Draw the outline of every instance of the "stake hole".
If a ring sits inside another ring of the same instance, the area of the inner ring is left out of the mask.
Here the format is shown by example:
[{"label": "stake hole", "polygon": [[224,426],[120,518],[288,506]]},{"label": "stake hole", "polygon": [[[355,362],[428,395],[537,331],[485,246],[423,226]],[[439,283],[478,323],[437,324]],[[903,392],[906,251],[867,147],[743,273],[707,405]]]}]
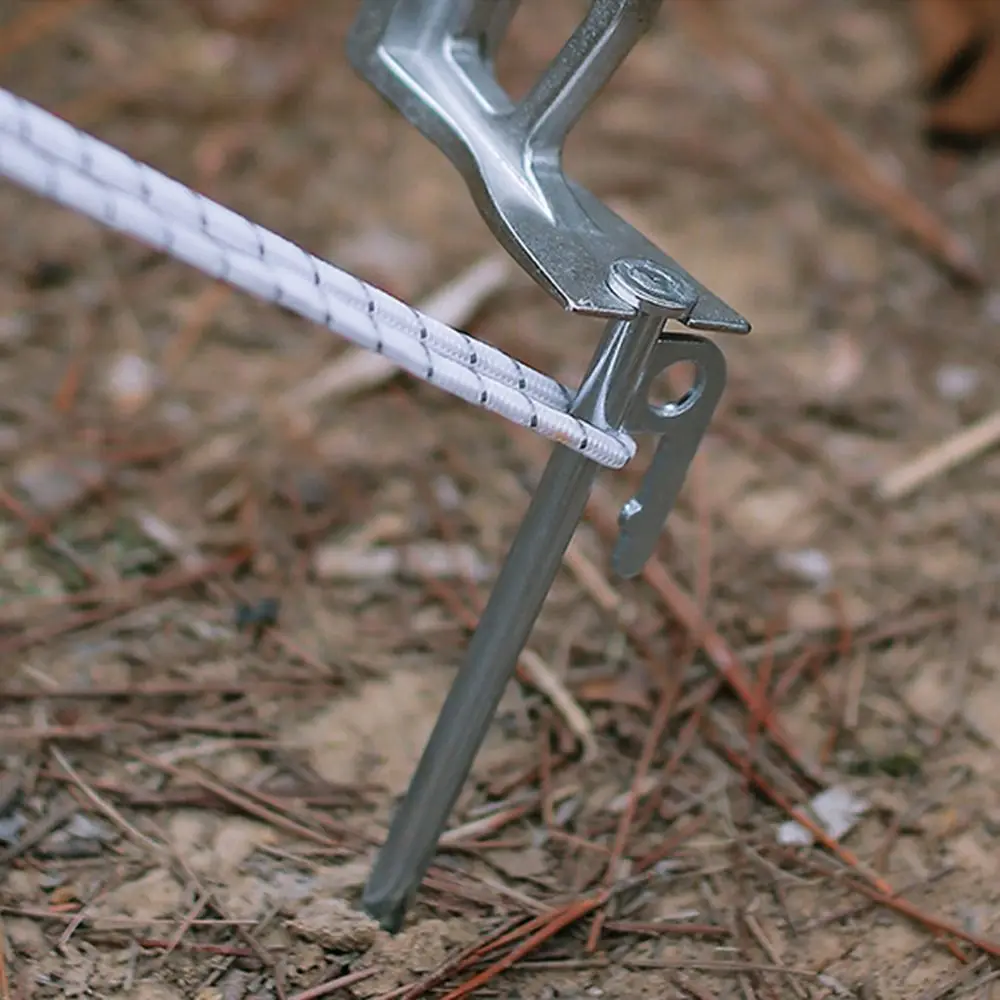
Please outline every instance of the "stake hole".
[{"label": "stake hole", "polygon": [[669,365],[650,380],[647,392],[647,404],[656,415],[667,417],[675,414],[677,409],[694,402],[700,391],[704,375],[699,365],[692,361],[678,361]]}]

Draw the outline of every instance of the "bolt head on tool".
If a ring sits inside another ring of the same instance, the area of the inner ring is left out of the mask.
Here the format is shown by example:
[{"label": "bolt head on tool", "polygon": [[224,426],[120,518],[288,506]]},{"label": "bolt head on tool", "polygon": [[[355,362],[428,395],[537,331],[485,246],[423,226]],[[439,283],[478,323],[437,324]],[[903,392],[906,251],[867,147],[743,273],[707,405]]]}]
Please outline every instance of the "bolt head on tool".
[{"label": "bolt head on tool", "polygon": [[691,313],[698,301],[698,294],[695,288],[683,278],[670,272],[657,262],[646,258],[621,258],[612,263],[607,282],[614,293],[643,312],[662,315],[669,318],[683,319]]}]

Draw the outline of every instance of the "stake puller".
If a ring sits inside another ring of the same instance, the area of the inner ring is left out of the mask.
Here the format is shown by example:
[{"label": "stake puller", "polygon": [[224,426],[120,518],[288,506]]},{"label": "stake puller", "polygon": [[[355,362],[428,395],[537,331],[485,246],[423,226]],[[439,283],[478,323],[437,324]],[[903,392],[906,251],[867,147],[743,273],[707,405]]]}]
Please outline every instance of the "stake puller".
[{"label": "stake puller", "polygon": [[[572,413],[607,430],[654,434],[659,442],[639,490],[623,507],[612,565],[622,577],[637,575],[652,552],[723,391],[726,378],[725,356],[715,343],[694,333],[664,329],[671,319],[690,330],[748,334],[750,324],[632,226],[562,172],[562,153],[567,134],[618,66],[651,26],[662,0],[593,0],[583,20],[525,97],[515,103],[497,82],[493,61],[521,0],[363,0],[348,40],[348,54],[355,69],[451,160],[463,177],[484,220],[503,247],[534,280],[570,312],[607,318],[607,324],[572,407]],[[364,889],[363,906],[387,931],[398,930],[432,860],[438,842],[583,513],[599,466],[573,449],[556,445],[499,575],[465,657]],[[694,364],[694,386],[678,401],[655,407],[648,398],[651,380],[679,361]]]}]

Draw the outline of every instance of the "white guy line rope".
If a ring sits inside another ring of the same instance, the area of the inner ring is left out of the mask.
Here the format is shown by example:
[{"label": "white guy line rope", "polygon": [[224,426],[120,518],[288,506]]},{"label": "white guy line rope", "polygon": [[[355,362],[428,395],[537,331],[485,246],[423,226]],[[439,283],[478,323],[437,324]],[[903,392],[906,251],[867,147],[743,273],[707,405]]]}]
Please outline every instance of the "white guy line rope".
[{"label": "white guy line rope", "polygon": [[464,332],[457,331],[218,204],[16,96],[0,88],[0,175],[185,262],[209,275],[324,326],[360,346],[380,353],[404,370],[452,394],[583,453],[598,464],[619,469],[635,455],[636,445],[629,435],[601,429],[569,413],[573,393],[557,381]]}]

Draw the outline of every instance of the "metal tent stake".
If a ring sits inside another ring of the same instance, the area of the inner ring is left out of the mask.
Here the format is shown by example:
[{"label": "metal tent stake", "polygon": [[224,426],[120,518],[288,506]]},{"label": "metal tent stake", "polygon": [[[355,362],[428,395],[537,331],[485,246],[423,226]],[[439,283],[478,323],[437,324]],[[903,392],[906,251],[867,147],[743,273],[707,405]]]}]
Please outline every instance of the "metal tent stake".
[{"label": "metal tent stake", "polygon": [[[562,446],[555,447],[496,582],[476,631],[370,877],[363,898],[365,909],[390,931],[398,928],[434,853],[437,844],[562,561],[563,555],[583,514],[599,465]],[[577,397],[573,412],[586,419],[613,429],[621,427],[643,385],[665,320],[689,308],[690,291],[651,264],[623,261],[613,271],[624,283],[635,270],[646,276],[646,285],[659,284],[661,294],[653,298],[637,281],[630,286],[644,300],[635,319],[610,321]],[[688,404],[688,412],[711,410],[721,388],[722,354],[712,345],[719,368],[707,378],[703,377]],[[626,558],[631,563],[648,537],[642,532],[628,539]]]},{"label": "metal tent stake", "polygon": [[[561,153],[567,132],[616,67],[651,24],[661,0],[593,0],[587,16],[526,97],[514,104],[496,82],[491,62],[520,0],[364,0],[348,44],[354,66],[458,166],[494,235],[531,276],[569,311],[608,317],[606,329],[573,405],[573,414],[603,429],[658,434],[659,444],[638,493],[623,507],[613,565],[622,576],[636,575],[650,555],[725,386],[725,357],[712,342],[692,334],[663,332],[671,318],[693,329],[746,333],[750,325],[644,237],[561,171]],[[599,466],[564,446],[556,446],[495,584],[485,610],[364,891],[363,906],[386,930],[397,931],[434,855],[435,849],[581,518]],[[648,398],[650,380],[680,361],[692,362],[697,373],[693,387],[679,401],[654,408]]]}]

